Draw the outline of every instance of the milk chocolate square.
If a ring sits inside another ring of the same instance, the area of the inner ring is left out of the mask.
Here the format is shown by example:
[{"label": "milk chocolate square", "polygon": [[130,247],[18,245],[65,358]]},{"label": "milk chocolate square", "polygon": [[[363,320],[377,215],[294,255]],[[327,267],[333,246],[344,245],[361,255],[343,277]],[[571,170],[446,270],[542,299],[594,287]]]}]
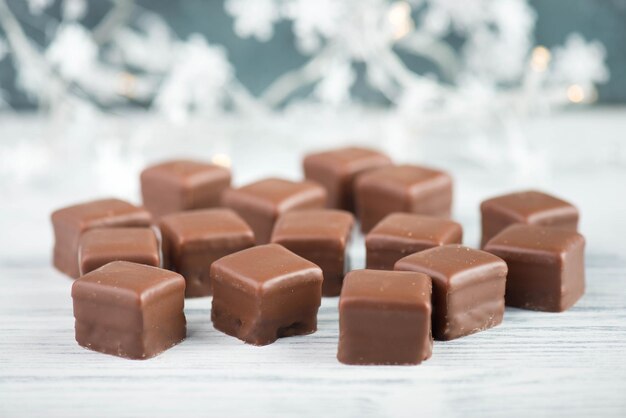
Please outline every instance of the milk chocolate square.
[{"label": "milk chocolate square", "polygon": [[257,244],[264,244],[270,241],[274,224],[279,215],[295,209],[312,209],[325,207],[326,197],[326,190],[317,183],[309,181],[297,182],[275,178],[269,178],[235,189],[230,189],[224,192],[222,199],[222,205],[233,209],[250,225],[254,232]]},{"label": "milk chocolate square", "polygon": [[186,160],[174,160],[165,162],[148,167],[141,174],[141,189],[144,204],[149,211],[158,217],[171,213],[188,210],[214,207],[219,206],[220,198],[223,191],[230,186],[231,176],[230,170],[224,167],[203,162]]},{"label": "milk chocolate square", "polygon": [[356,176],[369,170],[392,164],[390,158],[379,152],[371,149],[356,147],[346,147],[307,155],[303,162],[304,173],[306,178],[317,182],[326,188],[328,194],[327,207],[341,209],[354,212],[355,208],[353,187]]},{"label": "milk chocolate square", "polygon": [[247,249],[224,257],[213,263],[211,267],[211,278],[213,282],[213,296],[211,318],[216,329],[254,345],[267,345],[282,337],[310,334],[317,330],[317,312],[321,302],[322,271],[318,266],[277,244],[268,244]]},{"label": "milk chocolate square", "polygon": [[339,296],[344,276],[349,267],[349,257],[347,251],[354,220],[353,216],[348,212],[340,210],[326,209],[310,209],[289,212],[280,216],[274,228],[272,242],[282,245],[289,250],[319,266],[323,270],[324,279],[322,290],[323,296]]},{"label": "milk chocolate square", "polygon": [[550,195],[537,191],[530,190],[503,195],[486,200],[481,204],[482,224],[482,235],[481,248],[492,238],[509,225],[516,224],[524,224],[557,227],[573,231],[577,230],[579,216],[577,208],[570,203]]},{"label": "milk chocolate square", "polygon": [[519,225],[510,226],[486,243],[485,250],[505,260],[508,266],[508,273],[506,283],[506,305],[526,309],[553,312],[561,312],[573,306],[584,294],[585,286],[584,257],[585,240],[581,235],[573,231],[539,226]]},{"label": "milk chocolate square", "polygon": [[344,364],[370,364],[374,365],[395,364],[418,364],[431,356],[432,350],[431,319],[431,279],[425,274],[410,272],[367,270],[355,270],[347,274],[341,294],[339,308],[340,333],[337,359]]},{"label": "milk chocolate square", "polygon": [[387,216],[374,227],[367,235],[365,239],[366,247],[366,261],[368,269],[393,270],[395,262],[407,255],[437,246],[449,244],[460,244],[462,240],[462,226],[456,222],[446,219],[406,213],[394,213]]},{"label": "milk chocolate square", "polygon": [[449,217],[451,212],[452,198],[452,178],[444,172],[424,167],[409,165],[400,165],[381,168],[370,171],[359,176],[356,181],[356,191],[357,209],[363,233],[368,232],[381,220],[390,213],[397,212],[404,212],[443,217]]},{"label": "milk chocolate square", "polygon": [[183,340],[186,335],[186,321],[184,313],[184,279],[179,274],[158,268],[124,261],[114,261],[81,277],[74,282],[72,288],[76,341],[85,348],[104,353],[132,359],[146,359],[155,356]]},{"label": "milk chocolate square", "polygon": [[250,227],[233,211],[229,209],[205,209],[183,212],[167,215],[161,218],[160,226],[162,234],[163,247],[164,267],[182,274],[186,281],[186,297],[196,297],[211,295],[210,267],[212,263],[223,256],[254,246],[254,234]]},{"label": "milk chocolate square", "polygon": [[432,325],[434,338],[438,340],[451,340],[493,327],[501,323],[504,312],[504,299],[507,265],[503,260],[489,253],[464,247],[460,245],[452,244],[433,248],[407,256],[399,260],[395,266],[395,270],[420,272],[431,276],[433,283],[433,310]]},{"label": "milk chocolate square", "polygon": [[83,233],[79,241],[79,262],[81,275],[86,274],[113,261],[126,261],[158,267],[160,266],[160,254],[158,242],[154,231],[149,228],[96,228]]},{"label": "milk chocolate square", "polygon": [[51,216],[55,239],[53,263],[57,269],[71,277],[76,278],[80,275],[78,255],[79,237],[85,231],[92,228],[113,227],[148,227],[152,221],[150,213],[145,209],[117,199],[102,199],[66,207],[53,212]]}]

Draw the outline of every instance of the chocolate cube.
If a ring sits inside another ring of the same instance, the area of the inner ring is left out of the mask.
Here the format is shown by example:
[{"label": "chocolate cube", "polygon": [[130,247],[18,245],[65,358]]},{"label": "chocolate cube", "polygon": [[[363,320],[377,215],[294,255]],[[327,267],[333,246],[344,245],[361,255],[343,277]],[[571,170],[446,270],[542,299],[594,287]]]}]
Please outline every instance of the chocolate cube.
[{"label": "chocolate cube", "polygon": [[504,299],[507,265],[503,260],[487,252],[472,249],[458,245],[452,244],[433,248],[410,255],[399,260],[395,265],[395,270],[421,272],[430,276],[433,282],[433,310],[432,325],[434,338],[438,340],[451,340],[493,327],[501,323],[504,312]]},{"label": "chocolate cube", "polygon": [[356,181],[356,192],[357,208],[362,230],[365,233],[369,231],[381,220],[390,213],[397,212],[404,212],[443,217],[449,217],[451,212],[452,198],[452,178],[444,172],[428,168],[409,165],[400,165],[381,168],[370,171],[359,176]]},{"label": "chocolate cube", "polygon": [[506,261],[508,268],[506,284],[506,304],[518,308],[552,312],[561,312],[571,307],[581,298],[585,289],[584,252],[585,240],[581,235],[573,231],[538,226],[512,225],[486,243],[485,250],[496,255]]},{"label": "chocolate cube", "polygon": [[422,273],[370,270],[355,270],[347,274],[341,294],[339,307],[340,332],[337,359],[346,364],[418,364],[431,356],[432,350],[431,319],[431,279]]},{"label": "chocolate cube", "polygon": [[303,160],[304,173],[306,178],[317,182],[326,188],[328,194],[327,207],[341,209],[354,212],[355,208],[354,195],[354,181],[357,175],[372,169],[390,165],[391,161],[389,157],[377,151],[365,148],[353,147],[347,147],[308,155]]},{"label": "chocolate cube", "polygon": [[349,258],[347,252],[354,220],[353,216],[348,212],[339,210],[327,209],[309,209],[289,212],[280,216],[274,228],[271,242],[283,245],[287,249],[319,266],[323,270],[324,279],[322,290],[323,296],[339,296],[344,276],[349,267]]},{"label": "chocolate cube", "polygon": [[224,257],[213,263],[211,267],[211,278],[213,282],[213,296],[211,318],[216,329],[254,345],[267,345],[282,337],[310,334],[317,330],[317,312],[321,302],[322,271],[319,267],[305,259],[276,244],[268,244],[247,249]]},{"label": "chocolate cube", "polygon": [[55,239],[53,263],[57,269],[71,277],[75,278],[79,277],[80,273],[78,256],[79,238],[84,231],[94,228],[111,227],[146,227],[150,225],[152,220],[149,211],[118,199],[102,199],[63,208],[52,213],[51,218],[53,226]]},{"label": "chocolate cube", "polygon": [[230,186],[231,176],[230,170],[221,166],[195,161],[182,160],[164,162],[144,169],[141,175],[141,189],[144,204],[149,211],[158,217],[171,213],[188,210],[214,207],[219,206],[220,198],[223,191]]},{"label": "chocolate cube", "polygon": [[257,244],[264,244],[270,241],[274,224],[279,215],[295,209],[312,209],[325,207],[326,197],[326,190],[317,183],[308,181],[296,182],[275,178],[270,178],[255,182],[237,189],[228,189],[223,195],[221,205],[234,209],[251,227],[254,232]]},{"label": "chocolate cube", "polygon": [[164,264],[165,268],[175,271],[183,275],[186,281],[186,297],[196,297],[211,295],[210,267],[213,262],[224,256],[250,247],[254,245],[254,234],[248,225],[233,211],[229,209],[204,209],[177,213],[164,216],[161,220],[160,225],[162,235]]},{"label": "chocolate cube", "polygon": [[577,208],[568,202],[547,194],[537,191],[523,191],[500,196],[486,200],[481,204],[482,224],[482,235],[481,248],[492,238],[509,225],[516,224],[524,224],[557,227],[573,231],[577,230],[579,216]]},{"label": "chocolate cube", "polygon": [[83,233],[79,241],[79,262],[81,275],[86,274],[113,261],[126,261],[158,267],[160,266],[160,254],[158,242],[154,231],[149,228],[96,228]]},{"label": "chocolate cube", "polygon": [[158,268],[124,261],[114,261],[83,276],[74,282],[72,288],[76,341],[85,348],[130,359],[145,359],[155,356],[183,340],[186,335],[186,319],[183,311],[185,281],[179,274]]},{"label": "chocolate cube", "polygon": [[462,240],[462,228],[460,224],[446,219],[406,213],[394,213],[387,216],[381,221],[365,237],[367,269],[393,270],[395,262],[407,255],[437,246],[449,244],[460,244]]}]

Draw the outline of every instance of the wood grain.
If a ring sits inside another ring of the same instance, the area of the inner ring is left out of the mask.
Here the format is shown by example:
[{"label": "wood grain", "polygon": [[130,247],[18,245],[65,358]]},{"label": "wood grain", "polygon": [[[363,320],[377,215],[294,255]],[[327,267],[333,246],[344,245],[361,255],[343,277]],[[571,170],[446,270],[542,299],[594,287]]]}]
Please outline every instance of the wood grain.
[{"label": "wood grain", "polygon": [[188,340],[153,360],[130,361],[85,350],[74,342],[70,291],[71,281],[49,268],[1,268],[0,279],[0,416],[48,416],[71,417],[98,416],[356,416],[405,416],[428,415],[461,416],[522,416],[531,411],[539,416],[623,416],[626,411],[626,309],[626,262],[598,257],[589,259],[587,295],[571,310],[560,315],[508,309],[501,327],[451,342],[435,342],[433,358],[417,367],[357,367],[340,365],[335,358],[338,327],[337,298],[325,298],[319,313],[319,331],[313,335],[283,339],[267,347],[248,346],[213,329],[210,322],[210,298],[188,300],[186,310],[189,326]]}]

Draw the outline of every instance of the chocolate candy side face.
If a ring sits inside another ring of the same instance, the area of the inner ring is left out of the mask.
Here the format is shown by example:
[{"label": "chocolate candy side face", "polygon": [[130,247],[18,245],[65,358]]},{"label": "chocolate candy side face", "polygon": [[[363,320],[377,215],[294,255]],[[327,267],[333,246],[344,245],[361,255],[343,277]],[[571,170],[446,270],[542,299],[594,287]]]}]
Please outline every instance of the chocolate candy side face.
[{"label": "chocolate candy side face", "polygon": [[355,147],[346,147],[307,155],[303,162],[304,173],[306,178],[317,182],[327,189],[328,196],[327,207],[346,210],[354,212],[355,208],[354,195],[354,181],[357,175],[372,169],[390,165],[391,161],[389,157],[377,151],[365,148]]},{"label": "chocolate candy side face", "polygon": [[322,290],[323,296],[339,296],[344,276],[349,266],[349,257],[347,251],[354,219],[350,213],[345,211],[328,209],[311,209],[309,210],[299,210],[286,213],[280,216],[275,226],[272,237],[272,242],[282,245],[289,250],[319,266],[323,270],[324,279]]},{"label": "chocolate candy side face", "polygon": [[82,234],[79,240],[79,258],[80,274],[84,275],[113,261],[127,261],[156,267],[160,267],[160,254],[158,242],[154,231],[149,228],[98,228],[89,230]]},{"label": "chocolate candy side face", "polygon": [[339,344],[337,357],[339,361],[346,364],[396,365],[418,364],[432,355],[431,315],[431,279],[422,273],[370,270],[355,270],[346,275],[339,306],[340,324]]},{"label": "chocolate candy side face", "polygon": [[169,161],[146,168],[141,174],[141,186],[143,202],[147,209],[158,218],[167,214],[187,210],[215,207],[219,205],[222,192],[230,186],[231,174],[229,169],[216,165],[194,161],[183,160]]},{"label": "chocolate candy side face", "polygon": [[406,213],[393,213],[384,218],[368,233],[365,240],[366,248],[366,263],[368,269],[387,270],[393,270],[395,263],[400,259],[408,255],[437,246],[449,244],[460,244],[462,240],[462,226],[456,222],[446,219]]},{"label": "chocolate candy side face", "polygon": [[452,201],[452,178],[444,172],[428,168],[409,165],[401,165],[376,169],[359,176],[356,181],[356,191],[357,207],[362,231],[365,233],[369,231],[388,214],[395,212],[405,212],[446,218],[450,216]]},{"label": "chocolate candy side face", "polygon": [[321,301],[322,272],[319,267],[277,244],[268,244],[247,249],[224,257],[213,263],[211,267],[211,278],[213,282],[213,296],[211,318],[216,329],[254,345],[267,345],[282,337],[310,334],[317,330],[317,314]]},{"label": "chocolate candy side face", "polygon": [[547,227],[522,225],[513,225],[501,232],[487,243],[485,250],[505,260],[508,265],[508,272],[506,284],[506,305],[526,309],[551,312],[561,312],[573,306],[582,296],[585,290],[584,253],[585,239],[579,234],[572,231]]},{"label": "chocolate candy side face", "polygon": [[486,200],[481,204],[482,226],[482,233],[481,248],[485,245],[489,240],[510,225],[519,223],[524,224],[556,227],[573,231],[577,230],[579,215],[577,208],[570,203],[550,195],[536,191],[525,191],[499,196]]},{"label": "chocolate candy side face", "polygon": [[237,189],[230,189],[224,192],[222,199],[222,205],[236,211],[250,226],[254,232],[257,244],[265,244],[270,242],[273,227],[279,215],[295,209],[314,209],[326,207],[326,190],[318,184],[310,181],[298,182],[274,178],[268,178]]},{"label": "chocolate candy side face", "polygon": [[504,300],[507,265],[502,259],[486,252],[452,244],[433,248],[407,256],[396,263],[395,269],[402,271],[416,271],[429,275],[433,281],[433,314],[432,319],[433,335],[436,340],[450,340],[488,329],[501,323],[504,312]]},{"label": "chocolate candy side face", "polygon": [[254,246],[254,234],[250,227],[233,211],[229,209],[205,209],[177,213],[164,216],[161,220],[160,225],[162,234],[164,267],[182,274],[186,281],[186,297],[198,297],[211,295],[210,267],[213,262],[224,256]]},{"label": "chocolate candy side face", "polygon": [[117,261],[108,264],[81,277],[73,283],[72,290],[76,340],[81,346],[96,351],[131,359],[146,359],[155,356],[182,341],[186,336],[186,320],[183,312],[185,283],[183,277],[176,273],[158,268],[124,261]]},{"label": "chocolate candy side face", "polygon": [[55,240],[53,259],[54,266],[62,272],[73,278],[79,277],[80,273],[78,255],[79,237],[85,231],[93,228],[114,227],[149,227],[152,221],[150,213],[144,209],[118,199],[102,199],[63,208],[52,213],[51,220],[53,225]]}]

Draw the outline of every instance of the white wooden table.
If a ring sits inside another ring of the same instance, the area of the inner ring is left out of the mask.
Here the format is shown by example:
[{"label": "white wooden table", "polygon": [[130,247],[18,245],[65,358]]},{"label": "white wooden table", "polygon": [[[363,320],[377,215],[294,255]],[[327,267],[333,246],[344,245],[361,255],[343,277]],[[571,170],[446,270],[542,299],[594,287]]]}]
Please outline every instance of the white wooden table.
[{"label": "white wooden table", "polygon": [[[120,196],[136,200],[134,177],[143,164],[130,151],[145,152],[148,159],[184,153],[215,131],[210,130],[188,144],[170,144],[156,152],[121,148],[131,168],[111,177],[98,165],[120,168],[108,149],[84,165],[57,149],[36,155],[45,170],[34,169],[25,177],[0,167],[0,261],[0,417],[152,416],[156,417],[223,416],[411,416],[626,416],[626,246],[620,240],[626,233],[624,221],[626,169],[619,138],[626,130],[626,111],[609,111],[555,118],[526,127],[531,132],[549,127],[551,137],[577,142],[590,162],[586,167],[573,156],[553,159],[549,172],[518,178],[497,165],[475,164],[422,140],[413,152],[390,149],[399,160],[422,161],[451,170],[456,179],[455,216],[465,226],[465,241],[469,246],[478,242],[478,202],[487,196],[514,188],[534,186],[558,193],[578,203],[583,213],[581,230],[587,237],[587,293],[573,309],[561,314],[540,313],[507,308],[502,326],[452,342],[435,342],[433,358],[416,367],[360,367],[340,365],[335,358],[338,328],[337,298],[324,298],[319,315],[319,329],[314,335],[282,339],[266,347],[248,346],[213,329],[210,320],[210,298],[187,300],[188,339],[151,361],[130,361],[85,350],[75,343],[70,292],[71,281],[49,267],[51,236],[48,217],[51,208],[118,190]],[[219,129],[223,137],[231,138],[223,152],[235,151],[234,165],[238,184],[267,173],[297,177],[299,158],[304,150],[332,145],[333,138],[315,142],[310,133],[297,140],[277,122],[277,130],[261,134],[265,140],[249,136],[259,127],[242,128],[235,123]],[[21,146],[30,155],[44,145],[42,123],[20,117],[0,120],[0,139],[19,132],[30,139],[0,146],[0,164],[19,158]],[[385,123],[373,117],[361,133],[373,143]],[[355,267],[363,266],[363,241],[358,234],[351,250]],[[606,131],[602,144],[582,142],[585,132]],[[607,163],[595,154],[597,146],[609,147],[614,163]],[[331,125],[337,134],[348,136],[352,120]],[[81,167],[82,176],[68,175],[63,166]],[[214,145],[197,154],[209,156],[225,144]],[[391,148],[408,145],[392,141]],[[122,185],[119,176],[132,179]],[[567,131],[580,136],[574,141]],[[266,160],[259,155],[274,155]]]}]

